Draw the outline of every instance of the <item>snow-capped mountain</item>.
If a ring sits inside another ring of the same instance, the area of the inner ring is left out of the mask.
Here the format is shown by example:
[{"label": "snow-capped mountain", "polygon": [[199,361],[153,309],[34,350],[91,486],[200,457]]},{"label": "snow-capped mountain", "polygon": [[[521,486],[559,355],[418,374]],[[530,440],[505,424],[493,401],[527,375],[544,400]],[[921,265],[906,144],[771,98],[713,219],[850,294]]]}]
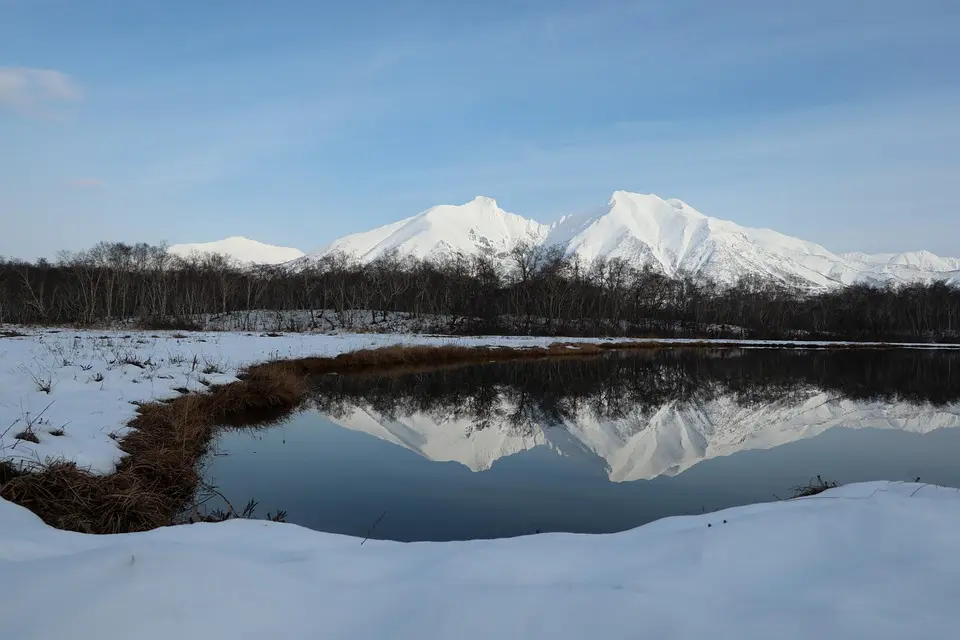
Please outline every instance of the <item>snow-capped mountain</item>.
[{"label": "snow-capped mountain", "polygon": [[953,271],[960,270],[960,259],[939,257],[927,251],[912,251],[914,252],[871,254],[866,254],[857,252],[841,254],[844,258],[878,267],[907,267],[925,271]]},{"label": "snow-capped mountain", "polygon": [[925,251],[896,254],[835,254],[822,246],[770,230],[744,227],[730,221],[708,217],[682,201],[617,190],[605,205],[591,212],[567,216],[549,226],[503,211],[491,198],[479,197],[462,206],[439,205],[412,217],[373,230],[344,237],[303,258],[311,261],[340,251],[367,263],[393,250],[421,258],[485,252],[501,258],[521,242],[561,248],[567,256],[576,256],[588,264],[597,259],[622,258],[637,266],[647,265],[671,276],[687,273],[711,278],[722,284],[733,284],[744,276],[756,276],[810,289],[822,289],[857,283],[909,282],[956,278],[960,259],[942,258]]},{"label": "snow-capped mountain", "polygon": [[768,230],[745,228],[731,222],[708,217],[680,200],[664,200],[656,196],[616,191],[604,208],[584,215],[566,217],[554,225],[544,244],[564,246],[566,255],[577,255],[588,264],[599,258],[622,258],[632,263],[648,265],[672,277],[684,273],[709,277],[721,283],[734,284],[741,276],[756,275],[779,281],[817,287],[831,287],[843,281],[829,270],[843,259],[820,246]]},{"label": "snow-capped mountain", "polygon": [[298,249],[271,245],[263,243],[240,236],[233,236],[222,240],[203,243],[194,243],[176,244],[169,247],[168,252],[175,255],[183,257],[200,254],[218,254],[225,255],[241,264],[281,264],[301,257],[305,254]]},{"label": "snow-capped mountain", "polygon": [[[896,429],[923,434],[937,429],[960,427],[960,405],[937,406],[842,399],[833,394],[812,388],[795,397],[757,406],[742,406],[730,394],[705,402],[670,401],[655,409],[636,412],[621,420],[600,420],[588,410],[563,423],[519,432],[504,418],[476,431],[470,419],[450,420],[441,415],[422,413],[387,418],[369,406],[356,405],[345,415],[327,418],[341,427],[368,434],[403,447],[433,461],[457,462],[474,471],[485,471],[501,458],[543,445],[565,456],[590,456],[603,466],[612,482],[651,479],[660,475],[676,475],[705,460],[746,450],[767,449],[819,435],[831,428],[863,428]],[[515,407],[501,406],[495,413],[510,415]]]},{"label": "snow-capped mountain", "polygon": [[469,255],[480,253],[504,255],[521,242],[542,243],[550,227],[500,209],[494,199],[480,196],[463,205],[442,205],[433,207],[414,216],[367,232],[347,235],[310,256],[319,257],[340,251],[367,263],[396,249],[401,255],[409,255],[419,258],[436,258],[461,253]]}]

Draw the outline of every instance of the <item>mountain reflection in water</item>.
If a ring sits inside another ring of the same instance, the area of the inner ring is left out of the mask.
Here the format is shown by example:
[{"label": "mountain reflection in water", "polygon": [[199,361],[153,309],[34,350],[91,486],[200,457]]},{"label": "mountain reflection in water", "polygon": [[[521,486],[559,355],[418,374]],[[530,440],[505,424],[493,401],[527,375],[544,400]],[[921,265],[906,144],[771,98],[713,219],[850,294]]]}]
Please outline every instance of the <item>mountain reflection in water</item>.
[{"label": "mountain reflection in water", "polygon": [[670,349],[595,357],[500,363],[388,375],[327,375],[315,379],[311,406],[273,428],[223,432],[203,473],[236,506],[252,498],[259,501],[258,513],[286,509],[288,521],[320,530],[364,537],[378,521],[371,537],[409,541],[503,537],[545,531],[612,533],[657,519],[790,496],[790,488],[818,475],[843,483],[876,479],[915,480],[960,487],[960,428],[960,395],[960,352],[912,349],[804,351],[773,349]]},{"label": "mountain reflection in water", "polygon": [[682,472],[702,460],[747,449],[765,449],[819,434],[830,428],[891,428],[920,433],[960,424],[960,355],[949,351],[907,349],[810,351],[749,349],[705,351],[701,349],[668,349],[584,359],[577,358],[492,364],[389,376],[325,376],[315,381],[315,407],[335,424],[382,438],[437,461],[458,461],[474,471],[485,470],[501,457],[542,445],[565,454],[571,447],[603,458],[611,481],[647,479]]}]

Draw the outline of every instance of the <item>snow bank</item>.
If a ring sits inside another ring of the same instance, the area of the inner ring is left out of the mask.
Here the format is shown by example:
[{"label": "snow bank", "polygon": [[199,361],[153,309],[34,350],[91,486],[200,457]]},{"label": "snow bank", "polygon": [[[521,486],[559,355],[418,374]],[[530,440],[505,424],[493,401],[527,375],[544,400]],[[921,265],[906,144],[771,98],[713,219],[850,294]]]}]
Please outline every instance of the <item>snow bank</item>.
[{"label": "snow bank", "polygon": [[955,636],[960,614],[955,601],[960,582],[960,492],[926,485],[878,482],[844,486],[812,498],[734,508],[711,514],[664,519],[628,532],[601,536],[554,534],[488,541],[401,544],[322,534],[293,525],[251,521],[169,527],[138,534],[95,536],[52,530],[23,508],[0,500],[0,569],[6,588],[0,603],[0,637],[20,640],[57,638],[140,639],[198,638],[451,639],[522,638],[526,639],[744,638],[945,638]]}]

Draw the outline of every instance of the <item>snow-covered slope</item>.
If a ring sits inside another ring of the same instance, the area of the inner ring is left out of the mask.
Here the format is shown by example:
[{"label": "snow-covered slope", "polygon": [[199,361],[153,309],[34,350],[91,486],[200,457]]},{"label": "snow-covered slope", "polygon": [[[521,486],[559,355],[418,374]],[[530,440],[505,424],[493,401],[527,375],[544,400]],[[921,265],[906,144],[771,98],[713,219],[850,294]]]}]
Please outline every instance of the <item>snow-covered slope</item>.
[{"label": "snow-covered slope", "polygon": [[433,207],[414,216],[367,232],[346,236],[310,255],[315,258],[341,251],[366,263],[395,250],[400,254],[423,258],[438,258],[459,253],[470,255],[485,253],[503,257],[520,242],[541,243],[549,227],[502,210],[493,199],[481,196],[463,205],[442,205]]},{"label": "snow-covered slope", "polygon": [[960,258],[944,258],[927,251],[912,251],[914,252],[873,254],[866,254],[858,252],[841,254],[844,258],[854,261],[868,264],[872,266],[891,266],[908,267],[928,271],[947,271],[960,270]]},{"label": "snow-covered slope", "polygon": [[501,210],[492,199],[480,197],[462,206],[436,206],[411,218],[364,233],[347,236],[306,257],[306,261],[341,251],[367,263],[392,250],[422,258],[462,253],[469,255],[485,251],[501,257],[522,240],[560,248],[569,256],[576,256],[589,264],[598,259],[621,258],[636,266],[647,266],[672,276],[684,274],[708,277],[722,284],[734,284],[743,276],[755,276],[809,289],[826,289],[855,283],[912,282],[951,278],[960,267],[960,259],[942,258],[925,251],[897,254],[836,254],[819,245],[769,230],[744,227],[730,221],[708,217],[682,201],[617,190],[605,205],[591,212],[566,216],[552,225],[544,225]]},{"label": "snow-covered slope", "polygon": [[183,257],[200,254],[220,254],[225,255],[242,264],[279,264],[291,261],[304,256],[303,252],[295,248],[283,247],[266,244],[239,236],[233,236],[222,240],[203,243],[194,243],[176,244],[169,247],[169,253]]},{"label": "snow-covered slope", "polygon": [[842,256],[855,265],[863,275],[859,280],[877,282],[925,282],[933,279],[945,281],[952,284],[960,284],[960,259],[937,256],[927,251],[915,251],[895,254],[877,254],[847,253]]},{"label": "snow-covered slope", "polygon": [[870,482],[835,488],[815,497],[745,506],[707,514],[670,518],[612,535],[545,534],[495,540],[407,544],[326,534],[289,524],[247,520],[165,527],[139,534],[85,535],[53,529],[25,509],[0,499],[0,573],[8,586],[0,600],[0,638],[12,640],[86,639],[109,640],[229,639],[476,640],[517,638],[540,640],[667,638],[672,639],[938,639],[955,637],[960,618],[955,598],[960,568],[960,494],[956,490],[912,483]]},{"label": "snow-covered slope", "polygon": [[648,265],[671,276],[688,273],[694,276],[705,276],[726,284],[733,284],[742,276],[755,275],[788,283],[819,287],[835,286],[839,279],[828,271],[843,259],[820,246],[768,230],[745,228],[731,222],[708,217],[680,200],[664,200],[656,196],[616,191],[606,206],[590,214],[565,217],[551,229],[545,244],[564,246],[567,255],[577,255],[589,264],[598,258],[620,258],[637,265]]},{"label": "snow-covered slope", "polygon": [[345,415],[329,419],[336,424],[352,430],[367,433],[417,453],[433,461],[457,461],[475,472],[488,469],[500,458],[544,445],[563,455],[593,454],[605,467],[612,482],[631,481],[678,474],[704,460],[752,449],[767,449],[815,436],[835,427],[893,429],[922,433],[941,428],[960,428],[960,404],[941,407],[901,403],[851,401],[813,388],[782,400],[757,406],[742,406],[730,394],[705,402],[670,402],[647,412],[636,411],[623,420],[602,420],[587,409],[559,424],[519,430],[507,419],[517,409],[500,399],[493,409],[494,418],[484,429],[471,429],[474,419],[451,420],[441,415],[422,413],[390,418],[380,415],[370,407],[356,407]]}]

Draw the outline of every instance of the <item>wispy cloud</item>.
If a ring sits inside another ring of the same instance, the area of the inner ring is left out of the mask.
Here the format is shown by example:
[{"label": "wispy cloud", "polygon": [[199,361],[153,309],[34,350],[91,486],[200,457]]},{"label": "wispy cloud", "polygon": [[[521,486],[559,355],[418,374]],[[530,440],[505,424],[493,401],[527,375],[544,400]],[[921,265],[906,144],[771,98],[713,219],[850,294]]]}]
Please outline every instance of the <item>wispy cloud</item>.
[{"label": "wispy cloud", "polygon": [[53,115],[52,107],[59,103],[76,100],[82,96],[79,86],[70,76],[58,70],[20,67],[0,67],[0,107],[22,115],[49,116]]}]

